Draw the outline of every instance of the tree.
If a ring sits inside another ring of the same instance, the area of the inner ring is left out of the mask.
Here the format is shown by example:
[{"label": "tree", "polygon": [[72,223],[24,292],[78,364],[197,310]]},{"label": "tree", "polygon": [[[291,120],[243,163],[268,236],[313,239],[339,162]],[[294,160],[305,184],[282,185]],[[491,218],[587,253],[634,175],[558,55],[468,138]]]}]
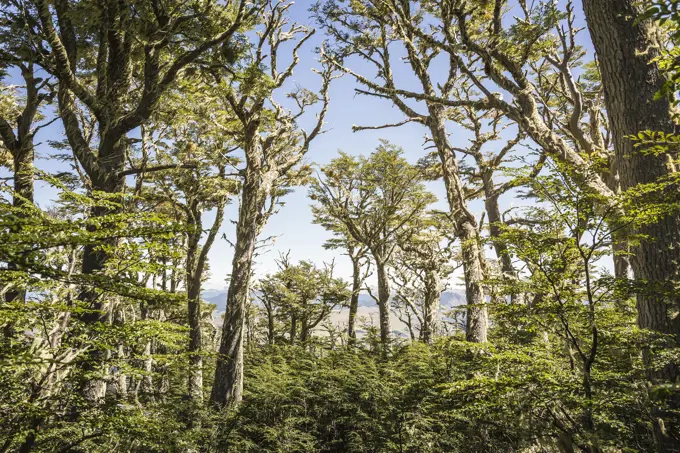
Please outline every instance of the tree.
[{"label": "tree", "polygon": [[[270,216],[274,214],[279,199],[286,194],[308,174],[309,168],[300,164],[314,139],[321,133],[329,101],[329,87],[334,75],[328,66],[319,72],[322,80],[319,95],[302,87],[286,94],[294,103],[294,112],[285,108],[275,100],[292,74],[299,61],[297,52],[312,35],[314,31],[296,24],[290,24],[286,12],[291,5],[276,1],[270,3],[262,22],[261,31],[252,43],[242,69],[235,73],[228,66],[222,75],[217,74],[218,82],[224,90],[223,101],[224,109],[232,113],[238,120],[236,130],[229,129],[244,155],[245,166],[240,170],[243,177],[232,265],[227,300],[227,305],[214,382],[211,395],[211,403],[218,408],[241,401],[243,382],[243,327],[245,309],[249,294],[252,263],[257,238]],[[308,132],[298,127],[298,120],[315,105],[320,105],[315,124]],[[280,46],[294,39],[298,40],[292,51],[292,61],[280,71]]]},{"label": "tree", "polygon": [[[210,109],[215,107],[215,99],[208,91],[203,93],[193,92],[193,102],[189,103],[184,96],[167,96],[163,106],[164,111],[155,118],[156,127],[148,127],[144,130],[142,155],[140,165],[142,169],[147,166],[150,158],[145,143],[146,135],[155,136],[158,143],[154,159],[155,168],[164,167],[178,169],[171,172],[152,172],[147,177],[150,187],[144,196],[153,202],[171,204],[170,211],[175,213],[176,221],[186,224],[185,240],[186,252],[184,281],[188,300],[189,348],[190,359],[189,396],[199,402],[203,400],[203,348],[202,333],[203,313],[201,301],[202,284],[206,276],[208,254],[217,236],[223,221],[225,208],[229,197],[238,191],[238,180],[227,175],[226,166],[236,164],[238,160],[230,155],[235,149],[219,128],[202,120],[210,115]],[[205,235],[204,215],[209,211],[214,211],[214,218]],[[177,114],[184,103],[184,115]],[[181,166],[194,167],[180,170]],[[145,175],[143,170],[138,177]]]},{"label": "tree", "polygon": [[419,324],[419,339],[427,343],[432,343],[435,336],[438,332],[437,326],[441,305],[440,300],[442,292],[445,288],[445,280],[455,269],[450,265],[454,252],[452,246],[455,238],[448,237],[450,230],[450,221],[438,213],[430,213],[422,218],[415,220],[417,233],[401,242],[395,254],[394,265],[394,278],[397,288],[395,301],[405,305],[407,310],[415,316]]},{"label": "tree", "polygon": [[258,283],[257,288],[260,293],[260,298],[265,306],[268,318],[268,343],[273,344],[275,340],[275,332],[274,323],[276,317],[283,322],[288,333],[288,342],[292,345],[299,344],[303,347],[308,347],[312,339],[312,333],[321,323],[327,320],[332,310],[339,305],[345,305],[350,297],[350,293],[346,282],[333,276],[333,265],[327,265],[323,268],[318,268],[312,263],[308,261],[302,261],[295,265],[291,264],[287,256],[283,256],[278,262],[279,271],[272,275],[268,275]]},{"label": "tree", "polygon": [[387,268],[390,264],[399,239],[411,236],[413,232],[411,225],[425,210],[429,204],[435,201],[435,197],[424,188],[419,170],[409,164],[401,155],[403,150],[387,141],[383,141],[369,157],[354,157],[343,153],[321,169],[323,176],[316,179],[310,189],[310,197],[317,203],[313,208],[317,218],[331,218],[343,224],[354,240],[366,246],[370,251],[375,265],[378,282],[378,303],[380,318],[380,339],[384,354],[389,351],[391,342],[390,311],[390,288]]},{"label": "tree", "polygon": [[[33,20],[22,6],[23,2],[17,2],[7,2],[2,11],[5,21],[0,30],[3,43],[0,49],[0,80],[6,78],[9,69],[18,69],[24,82],[21,96],[16,87],[8,86],[0,86],[2,99],[0,99],[0,154],[8,153],[0,159],[0,165],[7,165],[11,169],[13,176],[13,205],[18,208],[34,203],[34,185],[35,171],[33,166],[34,156],[34,138],[39,131],[51,122],[36,125],[42,118],[39,109],[51,101],[52,94],[48,78],[44,79],[36,75],[38,56],[29,36],[24,29],[25,24]],[[19,288],[5,292],[5,303],[24,302],[26,288]],[[4,336],[12,336],[12,325],[3,326]],[[8,269],[16,269],[16,263],[8,263]],[[16,211],[20,216],[22,211]]]},{"label": "tree", "polygon": [[367,247],[354,239],[343,223],[331,216],[327,215],[323,209],[313,209],[314,218],[315,223],[321,224],[328,230],[333,232],[334,237],[326,241],[323,248],[335,250],[340,249],[345,250],[352,263],[352,292],[349,307],[347,330],[348,341],[350,345],[356,345],[356,319],[358,311],[359,301],[360,294],[365,282],[370,274],[370,260]]},{"label": "tree", "polygon": [[[477,222],[467,206],[458,162],[447,131],[448,111],[438,98],[449,98],[458,81],[456,61],[450,59],[451,66],[444,84],[438,84],[430,71],[430,67],[439,50],[420,40],[414,29],[423,23],[421,11],[411,9],[411,2],[376,2],[370,1],[349,3],[330,1],[317,4],[314,9],[317,19],[334,39],[337,55],[329,54],[328,58],[339,68],[353,76],[363,87],[358,93],[390,100],[407,118],[400,123],[372,126],[357,126],[353,130],[376,129],[395,127],[412,122],[424,125],[430,134],[427,140],[434,146],[439,157],[450,210],[455,219],[454,230],[460,239],[465,277],[467,305],[467,322],[466,333],[469,341],[485,343],[488,320],[483,287],[483,251],[480,244]],[[401,44],[406,52],[406,59],[413,74],[418,81],[420,91],[409,92],[407,97],[425,103],[424,114],[411,107],[404,99],[404,90],[397,89],[395,84],[391,56]],[[343,66],[343,61],[350,56],[358,56],[374,66],[377,72],[377,82]],[[478,107],[484,108],[484,103],[473,103]]]},{"label": "tree", "polygon": [[[187,67],[196,63],[199,57],[233,39],[259,11],[259,4],[248,6],[245,0],[219,5],[215,2],[195,3],[176,2],[170,3],[146,2],[135,8],[117,1],[73,3],[66,1],[49,2],[45,0],[34,0],[34,6],[39,22],[29,28],[34,44],[39,47],[42,67],[53,75],[58,83],[58,107],[68,143],[87,177],[89,189],[95,193],[121,195],[124,191],[127,176],[136,172],[126,170],[130,132],[146,123],[158,107],[161,98]],[[87,246],[84,252],[83,267],[85,273],[94,274],[102,271],[109,257],[101,246]],[[99,323],[104,319],[105,305],[95,292],[84,287],[79,297],[92,304],[93,311],[84,316],[91,324]],[[103,382],[93,382],[86,391],[93,400],[101,400],[107,388]],[[92,135],[84,128],[79,119],[80,107],[92,115],[96,124]],[[94,218],[109,212],[100,206],[90,212]],[[94,20],[76,20],[88,16]]]},{"label": "tree", "polygon": [[[604,2],[585,0],[583,4],[589,31],[598,56],[608,114],[612,132],[619,176],[623,190],[638,190],[643,186],[660,182],[676,170],[667,163],[674,158],[664,153],[649,152],[644,145],[636,147],[630,137],[642,131],[654,131],[669,134],[676,130],[668,96],[658,96],[662,90],[667,89],[665,76],[661,71],[657,60],[661,57],[655,23],[641,16],[645,6],[629,0],[616,0]],[[632,233],[644,237],[633,246],[632,265],[635,277],[655,287],[680,278],[680,254],[676,246],[680,241],[680,213],[672,211],[651,222],[641,225]],[[638,319],[641,327],[668,336],[675,348],[680,347],[680,322],[674,314],[680,306],[680,297],[671,293],[642,291],[638,295]],[[657,435],[660,451],[674,451],[678,439],[672,439],[671,431],[676,431],[678,426],[657,427]],[[650,378],[656,382],[660,380],[675,381],[679,375],[679,365],[675,363],[660,371],[650,371]],[[665,190],[677,190],[669,187]]]}]

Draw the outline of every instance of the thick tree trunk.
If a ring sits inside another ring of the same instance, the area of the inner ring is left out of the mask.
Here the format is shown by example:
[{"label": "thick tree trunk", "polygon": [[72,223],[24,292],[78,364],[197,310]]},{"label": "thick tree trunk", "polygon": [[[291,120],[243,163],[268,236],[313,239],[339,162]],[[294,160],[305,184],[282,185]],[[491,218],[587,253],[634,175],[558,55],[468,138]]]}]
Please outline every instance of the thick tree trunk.
[{"label": "thick tree trunk", "polygon": [[255,169],[251,169],[251,173],[247,175],[242,191],[236,235],[236,239],[230,283],[228,291],[226,309],[215,377],[210,400],[215,407],[222,408],[228,405],[238,403],[242,400],[243,380],[243,332],[253,256],[258,233],[258,218],[262,208],[262,197],[260,193],[260,181]]},{"label": "thick tree trunk", "polygon": [[[666,166],[666,155],[645,154],[643,150],[634,148],[633,143],[628,137],[644,130],[674,132],[669,103],[666,99],[654,100],[655,95],[665,81],[653,59],[659,55],[653,24],[648,21],[637,21],[643,6],[631,0],[584,0],[583,4],[588,26],[599,60],[607,110],[614,141],[617,169],[623,191],[641,184],[653,183],[674,171]],[[631,266],[636,279],[647,282],[651,290],[641,292],[637,297],[639,326],[672,338],[672,346],[680,346],[680,317],[676,316],[680,303],[679,298],[664,294],[664,289],[680,279],[680,214],[674,213],[652,224],[643,226],[635,232],[648,237],[631,248]],[[656,434],[659,451],[677,451],[680,444],[680,426],[665,420],[665,428],[657,427]],[[674,363],[662,370],[650,373],[650,378],[656,382],[674,381],[679,375],[678,363]],[[675,401],[676,406],[680,406],[680,401]]]},{"label": "thick tree trunk", "polygon": [[[121,137],[111,151],[111,155],[119,157],[109,159],[113,165],[109,168],[108,177],[102,179],[92,178],[92,190],[104,192],[108,194],[123,194],[125,186],[125,178],[119,174],[124,168],[125,145]],[[109,317],[109,304],[106,298],[101,297],[100,291],[93,287],[83,287],[77,298],[87,311],[81,317],[81,321],[95,329]],[[108,253],[100,248],[101,245],[115,247],[117,243],[116,238],[104,239],[98,244],[88,244],[83,248],[82,271],[85,275],[99,274],[103,272],[109,259]],[[85,383],[84,394],[86,399],[92,403],[100,403],[106,395],[107,383],[105,379],[94,379]],[[92,348],[89,353],[89,359],[86,363],[87,371],[94,371],[102,367],[109,352],[101,348]],[[92,218],[101,217],[117,213],[116,209],[96,205],[89,214]],[[90,231],[94,232],[96,227],[91,227]],[[107,228],[103,224],[100,228]]]},{"label": "thick tree trunk", "polygon": [[444,108],[439,105],[429,105],[429,127],[442,164],[442,169],[450,211],[455,223],[455,232],[461,243],[466,290],[467,309],[466,314],[466,340],[473,342],[486,342],[487,338],[488,315],[484,295],[483,281],[484,277],[483,268],[483,251],[480,245],[475,219],[467,208],[462,182],[460,178],[458,163],[453,150],[449,142],[444,121]]},{"label": "thick tree trunk", "polygon": [[471,342],[480,343],[487,342],[488,317],[486,304],[482,282],[484,278],[482,260],[481,256],[482,252],[477,231],[475,227],[467,221],[462,227],[458,235],[461,241],[463,266],[465,275],[467,308],[466,313],[466,340]]},{"label": "thick tree trunk", "polygon": [[390,291],[389,278],[387,273],[386,264],[382,260],[375,256],[378,282],[378,305],[379,311],[380,339],[383,352],[385,355],[389,354],[391,347],[391,334],[390,311]]},{"label": "thick tree trunk", "polygon": [[352,292],[350,300],[348,324],[348,341],[350,345],[354,345],[356,342],[356,319],[358,311],[359,297],[361,286],[361,266],[358,257],[352,257],[353,272],[352,287]]}]

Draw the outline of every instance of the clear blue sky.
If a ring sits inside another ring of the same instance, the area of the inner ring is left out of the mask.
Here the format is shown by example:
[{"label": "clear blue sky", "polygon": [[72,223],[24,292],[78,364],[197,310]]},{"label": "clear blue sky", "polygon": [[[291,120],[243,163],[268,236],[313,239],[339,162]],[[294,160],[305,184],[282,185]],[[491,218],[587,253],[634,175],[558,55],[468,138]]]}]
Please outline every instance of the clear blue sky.
[{"label": "clear blue sky", "polygon": [[[405,148],[405,158],[414,163],[425,154],[423,143],[426,129],[419,125],[409,125],[385,130],[352,132],[352,125],[377,125],[403,120],[402,114],[387,101],[355,95],[356,82],[350,77],[346,76],[336,81],[330,90],[331,102],[326,120],[326,132],[313,142],[306,160],[319,164],[328,163],[340,150],[353,154],[369,154],[377,145],[381,137]],[[322,245],[330,236],[322,227],[313,224],[311,211],[305,188],[301,188],[284,198],[285,204],[275,216],[271,218],[261,237],[276,236],[276,242],[257,258],[256,275],[262,275],[277,270],[274,260],[280,252],[290,251],[292,260],[311,259],[319,264],[335,259],[337,275],[348,279],[351,274],[351,263],[341,252],[323,250]],[[300,52],[300,62],[288,86],[296,84],[312,89],[319,87],[319,78],[310,69],[319,67],[314,50],[325,37],[320,29],[315,36]],[[232,248],[225,240],[221,239],[215,243],[210,254],[210,278],[205,288],[222,288],[226,286],[225,279],[231,269]],[[48,140],[62,140],[61,124],[57,122],[39,135],[37,167],[47,170],[68,170],[67,166],[47,158],[55,152],[46,145]],[[299,0],[290,8],[291,18],[299,23],[314,26],[308,10],[313,2],[309,0]],[[235,225],[228,220],[236,220],[238,201],[234,199],[226,211],[227,218],[221,231],[233,242],[235,235]],[[394,67],[397,83],[406,88],[417,89],[407,67]],[[450,128],[451,140],[463,146],[469,136],[465,131],[451,123]],[[435,207],[446,210],[443,182],[435,182],[428,185],[440,200]],[[50,204],[53,193],[39,187],[37,193],[37,201],[43,208]],[[353,59],[352,68],[367,76],[374,76],[373,69]],[[479,217],[482,210],[482,202],[476,201],[471,204],[471,210]],[[581,43],[587,48],[591,48],[586,32],[581,32]],[[577,16],[583,17],[580,1],[575,4]],[[507,208],[512,202],[511,198],[502,201]],[[210,212],[206,217],[206,222],[213,221]],[[16,77],[12,77],[9,82],[18,83]],[[284,101],[283,92],[277,98]]]}]

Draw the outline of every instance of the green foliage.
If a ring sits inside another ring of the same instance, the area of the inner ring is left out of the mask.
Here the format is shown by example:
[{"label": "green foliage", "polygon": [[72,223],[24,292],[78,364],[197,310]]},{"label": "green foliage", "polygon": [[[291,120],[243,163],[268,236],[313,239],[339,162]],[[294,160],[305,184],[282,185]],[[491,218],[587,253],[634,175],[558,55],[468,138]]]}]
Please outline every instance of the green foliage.
[{"label": "green foliage", "polygon": [[[161,406],[150,405],[142,409],[119,393],[101,405],[88,400],[83,391],[84,384],[94,378],[114,379],[120,372],[129,377],[133,388],[146,378],[159,375],[144,368],[146,343],[152,342],[165,352],[154,357],[170,373],[181,368],[186,332],[181,326],[156,318],[140,316],[139,307],[158,312],[172,310],[184,301],[183,297],[144,286],[143,274],[167,272],[168,268],[152,259],[158,254],[171,255],[175,252],[168,241],[181,231],[181,226],[158,214],[113,214],[92,219],[77,214],[87,208],[118,206],[121,201],[111,197],[85,196],[57,187],[59,191],[59,209],[46,214],[32,205],[15,208],[4,197],[0,199],[0,261],[15,263],[15,270],[0,272],[0,285],[3,297],[10,291],[18,291],[26,296],[2,304],[0,323],[5,328],[0,361],[3,371],[0,383],[0,435],[8,448],[27,448],[33,451],[61,451],[71,445],[93,451],[102,443],[120,441],[153,445],[166,436],[158,431],[168,428],[167,424],[155,421],[165,409]],[[113,256],[103,271],[95,274],[82,274],[77,261],[83,247],[90,244],[106,244],[115,237],[119,247],[104,246]],[[84,322],[87,315],[99,313],[78,297],[79,288],[87,288],[110,301],[112,318],[106,322],[91,324]],[[108,351],[104,360],[90,354],[94,349]],[[93,229],[92,222],[107,228]],[[143,391],[134,398],[146,398]],[[120,317],[129,319],[119,323]],[[140,446],[140,451],[151,451]]]},{"label": "green foliage", "polygon": [[660,43],[662,52],[657,59],[660,68],[665,74],[666,80],[662,88],[658,94],[658,98],[667,97],[673,102],[677,104],[677,94],[680,89],[680,4],[679,0],[658,0],[653,2],[638,20],[652,20],[656,21],[663,31],[662,35],[667,42]]},{"label": "green foliage", "polygon": [[335,307],[346,305],[350,295],[347,283],[341,279],[333,277],[333,267],[328,265],[323,268],[317,268],[311,261],[302,261],[296,265],[291,264],[285,255],[279,262],[280,271],[272,275],[268,275],[261,279],[256,287],[258,298],[264,306],[262,318],[267,320],[267,342],[273,344],[284,336],[284,332],[288,334],[287,342],[293,344],[299,341],[305,344],[312,340],[312,331],[326,321]]}]

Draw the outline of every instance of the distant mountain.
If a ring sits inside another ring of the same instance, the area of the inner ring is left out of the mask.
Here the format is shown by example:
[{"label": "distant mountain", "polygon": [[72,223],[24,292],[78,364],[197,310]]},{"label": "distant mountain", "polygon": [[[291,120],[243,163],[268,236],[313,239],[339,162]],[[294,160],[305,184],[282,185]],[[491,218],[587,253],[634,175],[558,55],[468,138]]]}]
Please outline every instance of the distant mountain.
[{"label": "distant mountain", "polygon": [[[221,290],[211,289],[203,292],[202,297],[205,302],[216,305],[215,310],[217,314],[224,312],[226,308],[227,290]],[[442,293],[440,300],[443,309],[448,309],[465,304],[465,294],[463,290],[455,289],[453,290],[448,290]],[[370,308],[376,308],[377,306],[373,298],[368,293],[361,293],[359,297],[359,307]]]},{"label": "distant mountain", "polygon": [[226,306],[227,290],[210,290],[202,292],[202,298],[204,302],[216,305],[215,311],[218,313],[224,312],[226,310]]}]

